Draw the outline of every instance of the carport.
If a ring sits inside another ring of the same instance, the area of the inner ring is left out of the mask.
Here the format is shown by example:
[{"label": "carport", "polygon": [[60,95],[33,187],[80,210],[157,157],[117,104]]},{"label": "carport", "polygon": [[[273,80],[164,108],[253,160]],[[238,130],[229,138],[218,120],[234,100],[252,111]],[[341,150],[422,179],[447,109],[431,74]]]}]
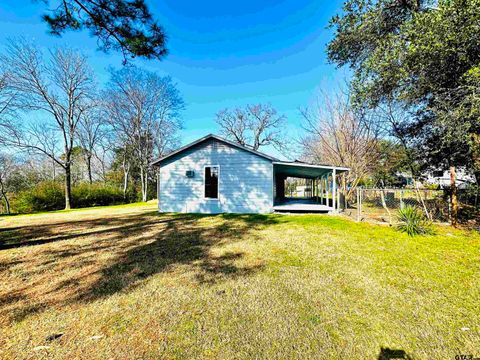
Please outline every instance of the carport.
[{"label": "carport", "polygon": [[[339,190],[340,176],[349,170],[348,168],[332,166],[310,164],[297,161],[289,162],[273,161],[274,208],[274,212],[311,212],[336,213],[343,207],[340,205],[344,203],[343,196]],[[288,177],[305,179],[309,186],[310,191],[303,197],[287,197],[285,193],[285,182]]]}]

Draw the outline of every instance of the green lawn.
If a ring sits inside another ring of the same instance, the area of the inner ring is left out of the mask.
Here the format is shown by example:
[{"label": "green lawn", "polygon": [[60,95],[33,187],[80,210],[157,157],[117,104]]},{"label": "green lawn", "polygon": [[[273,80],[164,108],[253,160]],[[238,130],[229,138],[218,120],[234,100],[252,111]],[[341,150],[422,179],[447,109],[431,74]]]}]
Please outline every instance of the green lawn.
[{"label": "green lawn", "polygon": [[316,215],[223,215],[213,216],[157,214],[153,203],[135,206],[99,208],[71,212],[0,218],[0,358],[79,358],[119,359],[124,358],[202,358],[241,359],[249,358],[390,359],[393,355],[416,359],[454,359],[457,354],[480,356],[480,234],[445,227],[436,228],[437,235],[411,238],[388,227],[354,222],[340,217]]}]

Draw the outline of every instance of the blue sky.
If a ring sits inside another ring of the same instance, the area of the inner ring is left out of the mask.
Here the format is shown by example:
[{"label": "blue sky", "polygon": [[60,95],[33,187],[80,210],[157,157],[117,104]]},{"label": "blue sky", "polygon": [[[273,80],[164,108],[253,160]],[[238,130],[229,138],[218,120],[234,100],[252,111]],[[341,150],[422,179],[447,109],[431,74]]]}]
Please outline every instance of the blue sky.
[{"label": "blue sky", "polygon": [[[329,19],[340,10],[341,4],[339,0],[323,1],[289,0],[284,1],[262,0],[240,2],[175,0],[147,1],[154,15],[167,31],[170,55],[163,61],[134,60],[134,64],[162,74],[170,74],[177,84],[186,102],[186,109],[183,115],[184,129],[181,134],[183,143],[187,143],[210,132],[216,133],[215,114],[222,108],[263,102],[270,103],[288,118],[290,134],[295,137],[301,134],[299,108],[308,105],[319,88],[327,92],[343,83],[347,71],[337,69],[327,62],[325,49],[332,35],[326,28]],[[2,0],[0,7],[0,45],[4,45],[7,39],[16,36],[24,36],[45,48],[61,45],[66,45],[80,50],[87,54],[101,84],[108,80],[107,67],[121,67],[122,57],[116,53],[105,54],[96,50],[96,41],[86,32],[69,32],[61,38],[48,36],[46,26],[39,17],[45,10],[44,2],[27,0]]]}]

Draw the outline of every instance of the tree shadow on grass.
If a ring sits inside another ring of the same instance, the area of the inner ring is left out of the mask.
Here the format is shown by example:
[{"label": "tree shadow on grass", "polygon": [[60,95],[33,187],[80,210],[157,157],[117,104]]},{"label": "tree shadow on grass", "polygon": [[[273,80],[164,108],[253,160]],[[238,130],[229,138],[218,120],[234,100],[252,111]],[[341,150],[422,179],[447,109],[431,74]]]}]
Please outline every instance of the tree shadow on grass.
[{"label": "tree shadow on grass", "polygon": [[[91,234],[98,235],[118,230],[128,234],[129,230],[134,230],[142,226],[152,224],[159,220],[151,217],[158,214],[155,210],[151,212],[126,216],[109,217],[93,219],[67,221],[57,222],[53,221],[45,224],[40,224],[11,227],[0,229],[0,250],[14,249],[26,246],[42,245],[60,241],[73,239]],[[106,227],[99,231],[98,227]]]},{"label": "tree shadow on grass", "polygon": [[[256,238],[255,230],[278,222],[279,217],[259,215],[160,215],[155,212],[149,212],[74,221],[12,228],[0,233],[0,245],[12,249],[21,256],[0,258],[0,276],[11,268],[22,274],[22,279],[16,279],[6,286],[7,292],[0,293],[0,318],[7,318],[11,321],[19,321],[32,314],[50,308],[91,301],[110,296],[119,292],[129,292],[145,283],[151,277],[157,274],[177,271],[192,274],[192,281],[200,285],[213,283],[231,278],[249,275],[263,268],[261,262],[245,259],[244,251],[221,248],[243,240]],[[29,255],[27,249],[35,248],[35,256]],[[2,235],[13,233],[14,237],[7,238]],[[51,274],[47,279],[44,274]]]},{"label": "tree shadow on grass", "polygon": [[129,249],[112,264],[101,270],[100,277],[89,289],[82,294],[82,300],[89,300],[111,295],[125,289],[130,290],[135,287],[154,274],[170,270],[177,266],[188,265],[194,268],[196,280],[201,283],[212,283],[222,278],[248,275],[259,269],[262,265],[240,266],[235,263],[244,256],[244,252],[226,252],[220,255],[215,255],[210,252],[211,248],[221,245],[226,242],[230,243],[241,240],[259,225],[264,225],[273,221],[270,219],[251,216],[228,220],[216,226],[198,226],[198,217],[191,218],[184,218],[180,221],[169,221],[165,229],[152,237],[147,242]]}]

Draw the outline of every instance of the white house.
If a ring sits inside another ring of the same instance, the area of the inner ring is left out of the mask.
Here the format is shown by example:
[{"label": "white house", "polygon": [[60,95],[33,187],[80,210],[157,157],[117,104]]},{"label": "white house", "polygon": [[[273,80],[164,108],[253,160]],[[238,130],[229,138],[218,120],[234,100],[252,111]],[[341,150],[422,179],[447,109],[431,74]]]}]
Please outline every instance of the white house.
[{"label": "white house", "polygon": [[[450,182],[451,182],[449,170],[439,170],[437,171],[430,172],[426,174],[426,182],[430,184],[434,184],[439,185],[440,188],[446,188],[450,187]],[[473,175],[466,172],[466,170],[462,168],[458,168],[456,171],[456,186],[461,189],[466,188],[470,184],[474,184],[475,180]]]},{"label": "white house", "polygon": [[[153,165],[159,167],[158,177],[159,212],[205,213],[269,213],[275,211],[310,211],[333,212],[338,211],[339,195],[337,188],[337,177],[348,170],[348,168],[281,161],[273,157],[214,135],[210,134],[179,149],[153,162]],[[294,177],[310,179],[314,185],[310,198],[290,199],[285,197],[285,181],[287,177]]]},{"label": "white house", "polygon": [[[449,188],[451,184],[450,174],[450,170],[436,170],[432,171],[426,171],[422,173],[418,182],[419,187],[423,187],[424,183],[432,185],[438,185],[439,189]],[[462,189],[466,188],[469,185],[475,183],[475,179],[473,174],[468,173],[464,168],[456,168],[456,179],[455,181],[457,188]],[[415,185],[412,175],[408,173],[400,173],[395,174],[404,181],[406,185]]]}]

